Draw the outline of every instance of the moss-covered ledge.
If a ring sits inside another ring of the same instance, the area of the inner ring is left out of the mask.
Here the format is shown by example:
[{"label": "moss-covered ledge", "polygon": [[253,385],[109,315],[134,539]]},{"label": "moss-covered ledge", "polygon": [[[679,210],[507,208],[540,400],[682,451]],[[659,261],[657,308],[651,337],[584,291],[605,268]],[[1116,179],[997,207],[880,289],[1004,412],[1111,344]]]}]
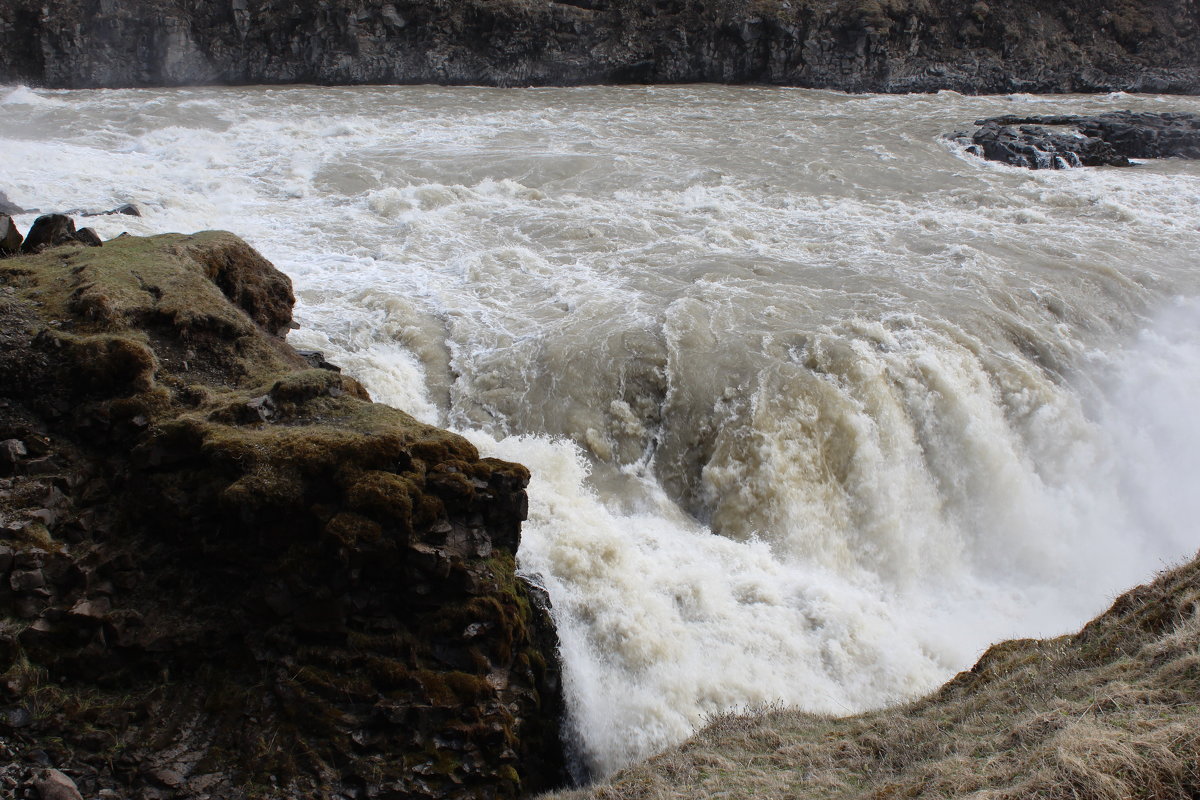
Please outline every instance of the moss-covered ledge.
[{"label": "moss-covered ledge", "polygon": [[122,797],[238,797],[510,798],[558,784],[563,777],[556,641],[541,599],[514,572],[528,473],[518,465],[480,457],[470,442],[371,401],[360,383],[331,369],[316,368],[284,342],[293,303],[290,282],[244,242],[229,233],[207,232],[190,236],[122,237],[91,248],[70,245],[0,261],[0,673],[0,743],[28,762],[23,781],[47,760],[74,779],[87,796],[109,788]]}]

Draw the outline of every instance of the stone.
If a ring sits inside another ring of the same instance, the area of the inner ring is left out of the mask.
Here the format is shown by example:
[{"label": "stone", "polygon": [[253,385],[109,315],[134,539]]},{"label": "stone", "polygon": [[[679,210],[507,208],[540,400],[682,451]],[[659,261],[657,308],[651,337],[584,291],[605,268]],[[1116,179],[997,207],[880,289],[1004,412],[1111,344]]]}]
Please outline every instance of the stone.
[{"label": "stone", "polygon": [[303,350],[299,349],[295,352],[303,358],[314,368],[318,368],[340,373],[342,368],[327,361],[322,352],[314,350]]},{"label": "stone", "polygon": [[115,208],[100,212],[85,212],[81,216],[90,217],[112,215],[122,215],[136,217],[141,217],[142,215],[139,208],[132,204],[125,204]]},{"label": "stone", "polygon": [[13,706],[0,709],[0,729],[6,728],[10,730],[14,730],[29,727],[33,722],[33,717],[30,711],[26,708],[22,706]]},{"label": "stone", "polygon": [[23,238],[11,216],[7,214],[0,214],[0,257],[8,257],[19,253],[23,242]]},{"label": "stone", "polygon": [[39,773],[35,779],[34,784],[42,800],[82,800],[82,796],[73,780],[64,773],[56,769],[46,769]]},{"label": "stone", "polygon": [[111,610],[111,601],[106,597],[97,597],[99,598],[86,599],[78,601],[70,610],[70,615],[92,619],[103,619],[106,614]]},{"label": "stone", "polygon": [[1129,166],[1131,158],[1143,159],[1177,157],[1182,158],[1200,158],[1200,114],[1181,112],[1141,112],[1121,111],[1092,116],[1055,115],[1023,117],[1013,115],[977,120],[978,130],[972,134],[958,133],[951,137],[966,146],[969,151],[986,159],[1032,169],[1056,169],[1084,166]]},{"label": "stone", "polygon": [[15,474],[21,461],[29,453],[26,446],[20,439],[9,439],[0,442],[0,476],[5,476]]},{"label": "stone", "polygon": [[87,246],[92,246],[97,247],[102,246],[103,242],[95,230],[89,227],[85,227],[76,232],[76,239],[81,243]]},{"label": "stone", "polygon": [[14,570],[10,575],[9,582],[11,587],[14,592],[23,593],[28,593],[33,592],[39,589],[43,589],[46,585],[45,577],[40,569],[32,570]]},{"label": "stone", "polygon": [[4,192],[0,192],[0,214],[10,216],[25,213],[24,209],[11,202]]},{"label": "stone", "polygon": [[14,554],[13,566],[19,570],[27,570],[40,569],[44,564],[48,552],[39,548],[31,548]]},{"label": "stone", "polygon": [[77,233],[74,221],[68,216],[61,214],[50,214],[38,217],[28,232],[21,249],[21,253],[35,253],[47,248],[77,242]]}]

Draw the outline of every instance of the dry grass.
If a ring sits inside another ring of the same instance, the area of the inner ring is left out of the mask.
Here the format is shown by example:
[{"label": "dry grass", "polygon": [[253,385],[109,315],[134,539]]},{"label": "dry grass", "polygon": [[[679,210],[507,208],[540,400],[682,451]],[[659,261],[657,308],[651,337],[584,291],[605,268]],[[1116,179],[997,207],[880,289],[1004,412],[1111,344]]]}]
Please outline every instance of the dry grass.
[{"label": "dry grass", "polygon": [[604,784],[552,796],[558,800],[663,800],[670,798],[754,798],[760,800],[819,798],[933,798],[1096,800],[1200,798],[1200,557],[1119,598],[1111,609],[1076,634],[1055,639],[1005,642],[990,649],[971,671],[961,673],[931,696],[902,707],[840,719],[783,710],[720,717],[684,744],[614,775]]}]

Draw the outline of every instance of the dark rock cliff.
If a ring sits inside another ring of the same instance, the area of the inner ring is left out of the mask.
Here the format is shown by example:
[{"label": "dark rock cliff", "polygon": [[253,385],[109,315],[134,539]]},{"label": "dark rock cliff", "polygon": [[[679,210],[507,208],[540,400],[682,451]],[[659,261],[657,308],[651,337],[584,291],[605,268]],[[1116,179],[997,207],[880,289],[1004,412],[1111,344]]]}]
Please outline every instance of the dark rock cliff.
[{"label": "dark rock cliff", "polygon": [[[562,782],[556,638],[536,591],[516,576],[514,560],[529,473],[519,465],[479,457],[469,442],[370,401],[362,387],[315,355],[294,352],[280,337],[292,321],[290,281],[230,233],[112,239],[97,248],[71,244],[0,260],[0,751],[22,768],[0,780],[74,779],[89,797],[511,798]],[[42,766],[58,767],[66,776],[34,772]]]},{"label": "dark rock cliff", "polygon": [[517,85],[644,82],[757,82],[860,91],[1054,92],[1123,90],[1192,93],[1200,91],[1200,7],[1191,0],[1017,0],[1013,2],[938,0],[397,0],[390,2],[283,0],[11,0],[0,7],[0,79],[57,87],[99,87],[234,83],[415,83]]}]

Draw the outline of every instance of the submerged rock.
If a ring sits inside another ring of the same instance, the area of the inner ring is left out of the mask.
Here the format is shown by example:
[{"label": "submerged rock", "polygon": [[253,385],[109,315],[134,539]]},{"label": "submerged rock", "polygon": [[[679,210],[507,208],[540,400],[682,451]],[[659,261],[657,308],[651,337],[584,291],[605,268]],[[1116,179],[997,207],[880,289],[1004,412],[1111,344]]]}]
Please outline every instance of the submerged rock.
[{"label": "submerged rock", "polygon": [[292,350],[281,337],[291,324],[291,282],[242,241],[225,233],[192,236],[119,237],[98,248],[64,249],[0,262],[0,326],[0,440],[7,443],[8,488],[0,493],[0,545],[12,556],[0,585],[0,635],[13,643],[0,672],[29,663],[7,703],[34,711],[21,734],[61,770],[86,769],[117,796],[242,797],[266,785],[278,797],[512,798],[558,785],[564,778],[559,726],[562,707],[554,632],[545,608],[514,567],[529,473],[519,465],[481,458],[470,442],[371,401],[361,384]]},{"label": "submerged rock", "polygon": [[1033,169],[1055,169],[1083,166],[1129,166],[1129,158],[1200,158],[1200,114],[1181,112],[1154,113],[1122,111],[1093,116],[1074,116],[1068,115],[1021,117],[1012,115],[978,120],[975,124],[981,127],[972,134],[960,133],[951,137],[966,145],[970,151],[987,159]]}]

